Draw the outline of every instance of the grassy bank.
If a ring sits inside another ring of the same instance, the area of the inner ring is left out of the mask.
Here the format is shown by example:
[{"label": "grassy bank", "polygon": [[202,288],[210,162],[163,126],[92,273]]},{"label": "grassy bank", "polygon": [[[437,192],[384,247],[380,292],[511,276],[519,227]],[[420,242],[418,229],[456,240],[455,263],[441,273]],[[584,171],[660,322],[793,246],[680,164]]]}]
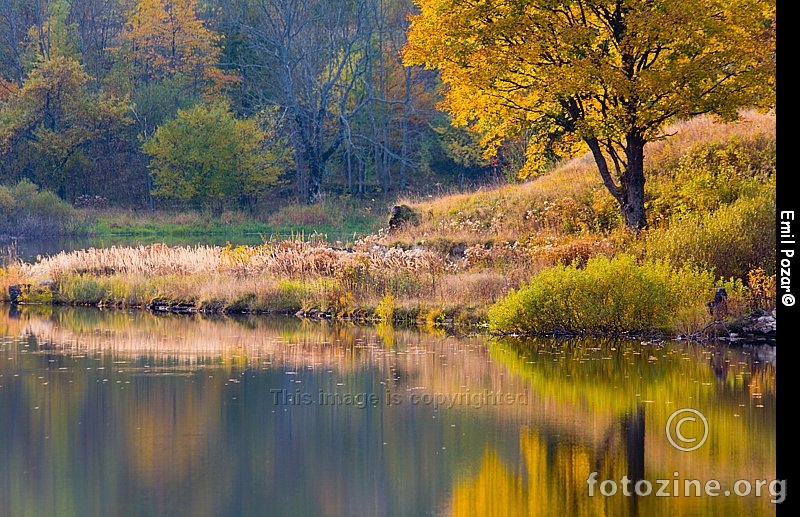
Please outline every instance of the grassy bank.
[{"label": "grassy bank", "polygon": [[315,205],[292,204],[272,212],[261,214],[254,214],[238,211],[226,211],[218,215],[194,211],[158,211],[86,210],[81,215],[81,221],[73,226],[73,231],[79,234],[101,237],[114,236],[171,237],[211,235],[258,235],[284,237],[318,234],[329,235],[332,241],[375,232],[383,221],[383,214],[376,209],[374,202],[362,201],[327,200]]},{"label": "grassy bank", "polygon": [[[29,264],[11,263],[0,272],[0,286],[6,299],[8,284],[45,284],[28,295],[28,301],[217,312],[294,312],[336,318],[424,322],[432,325],[488,322],[497,333],[600,332],[649,332],[693,334],[709,326],[711,316],[706,305],[720,285],[730,294],[726,318],[737,318],[756,308],[774,308],[775,204],[775,116],[748,113],[742,123],[722,125],[702,117],[671,128],[677,135],[647,148],[649,229],[638,234],[627,231],[591,160],[585,156],[560,165],[548,174],[523,184],[435,198],[401,200],[418,212],[417,222],[392,231],[380,230],[346,244],[333,244],[321,234],[328,223],[343,232],[347,214],[332,207],[294,207],[270,216],[272,225],[306,221],[315,238],[270,239],[258,246],[137,246],[64,253]],[[385,207],[370,211],[365,220],[384,222]],[[140,223],[164,227],[168,223],[144,219]],[[98,221],[98,228],[114,227]]]},{"label": "grassy bank", "polygon": [[322,234],[333,240],[351,240],[355,237],[377,231],[384,219],[383,203],[379,204],[373,200],[361,200],[329,199],[315,205],[291,204],[279,209],[261,213],[252,213],[241,211],[223,211],[220,215],[193,210],[130,210],[107,208],[75,208],[48,191],[43,191],[27,180],[10,187],[0,185],[0,238],[4,235],[18,239],[45,238],[60,236],[102,238],[161,238],[168,240],[182,237],[260,235],[271,237],[289,237]]},{"label": "grassy bank", "polygon": [[[209,246],[173,247],[159,245],[86,250],[45,258],[35,264],[17,264],[6,267],[0,281],[7,285],[18,283],[47,284],[27,296],[27,301],[123,307],[144,307],[168,309],[190,308],[210,312],[303,312],[341,318],[428,319],[436,321],[444,318],[448,300],[464,293],[463,277],[457,274],[439,254],[434,251],[389,249],[368,240],[360,240],[348,249],[333,249],[325,240],[274,240],[258,246],[222,247]],[[476,291],[496,290],[496,297],[506,289],[502,279],[488,275],[476,275],[471,283]],[[436,307],[435,313],[421,312]]]}]

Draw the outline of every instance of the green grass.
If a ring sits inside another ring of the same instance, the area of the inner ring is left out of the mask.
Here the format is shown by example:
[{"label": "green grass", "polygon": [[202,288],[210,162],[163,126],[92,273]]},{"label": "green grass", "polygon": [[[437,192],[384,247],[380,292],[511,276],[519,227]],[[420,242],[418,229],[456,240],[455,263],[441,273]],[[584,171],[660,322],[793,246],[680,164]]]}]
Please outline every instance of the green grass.
[{"label": "green grass", "polygon": [[225,212],[217,216],[195,211],[175,211],[77,210],[77,222],[71,234],[101,238],[119,237],[160,238],[179,238],[209,236],[260,236],[264,238],[292,238],[324,234],[330,240],[347,240],[376,231],[385,221],[385,213],[389,212],[382,205],[371,202],[356,203],[347,201],[326,201],[317,205],[288,205],[272,214],[255,215],[244,212]]}]

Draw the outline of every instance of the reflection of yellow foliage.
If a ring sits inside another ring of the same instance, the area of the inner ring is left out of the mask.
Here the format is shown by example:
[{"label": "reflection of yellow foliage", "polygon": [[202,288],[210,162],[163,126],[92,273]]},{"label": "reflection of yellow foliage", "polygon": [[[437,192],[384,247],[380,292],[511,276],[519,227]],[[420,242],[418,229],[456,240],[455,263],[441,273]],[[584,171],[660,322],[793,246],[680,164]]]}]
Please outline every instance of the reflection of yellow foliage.
[{"label": "reflection of yellow foliage", "polygon": [[453,517],[478,515],[489,517],[493,516],[504,517],[514,515],[526,515],[526,494],[520,481],[501,463],[495,452],[486,451],[484,458],[478,474],[475,479],[460,485],[454,490],[452,508]]},{"label": "reflection of yellow foliage", "polygon": [[[522,470],[516,473],[506,467],[494,451],[487,450],[477,476],[457,486],[453,492],[452,516],[513,516],[562,515],[566,516],[603,515],[608,501],[588,497],[586,479],[593,469],[589,451],[579,445],[574,446],[564,445],[556,449],[555,457],[549,457],[547,444],[538,433],[522,428],[520,443],[523,462]],[[624,460],[615,464],[614,472],[607,475],[619,478],[624,474]]]},{"label": "reflection of yellow foliage", "polygon": [[384,323],[382,322],[376,325],[376,332],[377,334],[383,342],[386,348],[393,348],[395,344],[395,338],[394,329],[391,323]]},{"label": "reflection of yellow foliage", "polygon": [[[563,441],[547,441],[540,430],[530,430],[524,427],[520,430],[520,463],[517,470],[503,462],[495,450],[487,447],[478,473],[460,481],[453,489],[450,505],[451,516],[557,516],[561,517],[651,515],[693,516],[698,515],[770,515],[773,511],[767,497],[683,497],[679,490],[680,497],[627,497],[623,495],[621,479],[629,473],[624,448],[596,451],[582,444]],[[775,479],[774,471],[741,470],[722,474],[715,465],[719,460],[703,459],[699,469],[691,467],[698,462],[672,448],[675,453],[655,458],[648,454],[645,476],[658,490],[657,479],[674,479],[673,470],[679,471],[682,479],[718,479],[723,486],[732,487],[736,479]],[[599,482],[614,479],[618,490],[616,496],[604,497],[599,493]],[[594,495],[590,498],[587,481],[590,472],[598,472]],[[659,466],[669,465],[668,473]],[[729,458],[731,453],[723,453],[722,457]],[[729,429],[732,437],[737,435]]]}]

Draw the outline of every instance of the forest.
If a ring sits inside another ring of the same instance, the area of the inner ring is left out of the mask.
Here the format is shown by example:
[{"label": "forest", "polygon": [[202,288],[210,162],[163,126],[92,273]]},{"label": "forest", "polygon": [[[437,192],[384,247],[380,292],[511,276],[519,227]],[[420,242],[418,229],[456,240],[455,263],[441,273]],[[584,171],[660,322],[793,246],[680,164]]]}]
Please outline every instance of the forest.
[{"label": "forest", "polygon": [[0,11],[0,182],[10,186],[26,180],[78,207],[195,208],[219,215],[225,209],[243,209],[255,213],[282,203],[316,203],[326,196],[372,198],[442,190],[442,186],[471,186],[538,175],[563,159],[591,152],[604,185],[619,206],[628,228],[645,229],[644,145],[666,138],[666,124],[709,113],[731,122],[742,109],[774,109],[776,13],[772,2],[757,0],[736,2],[544,2],[412,0],[137,0],[3,0]]},{"label": "forest", "polygon": [[191,208],[220,213],[224,208],[259,212],[292,202],[316,202],[325,196],[366,198],[496,181],[503,175],[498,162],[483,157],[476,134],[451,126],[449,116],[437,109],[439,78],[435,71],[401,63],[411,5],[407,0],[350,0],[298,2],[289,0],[35,0],[1,0],[0,5],[0,183],[11,187],[24,179],[78,207]]}]

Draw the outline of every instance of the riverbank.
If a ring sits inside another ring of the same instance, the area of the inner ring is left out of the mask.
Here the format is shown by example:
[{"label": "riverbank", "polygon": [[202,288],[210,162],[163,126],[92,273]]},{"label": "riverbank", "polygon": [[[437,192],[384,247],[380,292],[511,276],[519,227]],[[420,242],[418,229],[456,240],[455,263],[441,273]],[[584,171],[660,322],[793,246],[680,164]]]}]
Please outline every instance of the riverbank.
[{"label": "riverbank", "polygon": [[[772,311],[775,297],[775,118],[768,115],[748,114],[740,124],[717,124],[703,117],[672,128],[679,135],[650,147],[647,155],[649,228],[636,234],[625,229],[613,200],[606,192],[590,159],[583,157],[559,165],[548,174],[522,184],[436,198],[400,200],[406,219],[390,221],[382,215],[383,228],[343,243],[318,232],[303,236],[265,237],[261,244],[173,246],[164,243],[77,250],[22,263],[13,261],[0,271],[0,295],[9,300],[9,285],[31,285],[18,302],[147,308],[156,311],[220,313],[280,313],[322,318],[438,326],[487,326],[497,334],[622,334],[701,337],[760,310]],[[718,287],[726,290],[724,309],[708,310]]]},{"label": "riverbank", "polygon": [[280,208],[256,213],[226,210],[219,214],[185,209],[130,210],[126,209],[90,206],[75,208],[48,191],[41,190],[30,182],[23,181],[12,187],[0,186],[0,248],[21,241],[63,239],[84,240],[106,240],[125,245],[125,241],[147,240],[173,243],[192,239],[226,237],[237,240],[243,236],[275,238],[321,235],[332,240],[352,240],[356,237],[377,231],[383,222],[383,206],[387,201],[342,199],[328,199],[314,205],[286,204]]},{"label": "riverbank", "polygon": [[[663,262],[638,263],[633,256],[618,254],[611,259],[601,256],[590,258],[584,266],[557,266],[543,270],[528,283],[514,288],[502,273],[485,269],[482,246],[466,247],[461,255],[419,247],[407,249],[382,245],[373,238],[357,240],[351,247],[336,247],[322,240],[275,240],[256,246],[209,246],[175,247],[160,245],[81,250],[42,258],[34,263],[14,263],[0,270],[1,297],[18,304],[74,305],[129,309],[137,308],[159,313],[243,314],[287,314],[309,318],[391,324],[423,325],[434,328],[478,329],[498,334],[596,335],[637,336],[650,339],[680,337],[698,340],[720,336],[722,330],[767,302],[771,277],[751,275],[748,286],[737,280],[720,281],[726,290],[725,312],[709,311],[708,303],[718,282],[708,271],[691,268],[676,269]],[[532,288],[546,305],[526,297]],[[549,282],[553,290],[541,290],[537,282]]]},{"label": "riverbank", "polygon": [[[0,275],[0,284],[26,286],[17,298],[18,303],[41,303],[146,309],[167,312],[304,314],[311,317],[396,322],[427,321],[433,324],[453,319],[461,323],[477,323],[485,316],[487,289],[495,289],[494,299],[506,289],[498,275],[477,275],[466,286],[458,284],[466,278],[457,274],[455,263],[430,250],[389,248],[370,240],[359,240],[349,247],[337,247],[320,238],[272,240],[257,246],[208,246],[172,247],[161,244],[146,246],[80,250],[44,258],[33,264],[11,264]],[[462,305],[449,304],[446,300],[465,300]],[[477,298],[469,290],[483,291]],[[9,293],[0,294],[10,301]]]}]

